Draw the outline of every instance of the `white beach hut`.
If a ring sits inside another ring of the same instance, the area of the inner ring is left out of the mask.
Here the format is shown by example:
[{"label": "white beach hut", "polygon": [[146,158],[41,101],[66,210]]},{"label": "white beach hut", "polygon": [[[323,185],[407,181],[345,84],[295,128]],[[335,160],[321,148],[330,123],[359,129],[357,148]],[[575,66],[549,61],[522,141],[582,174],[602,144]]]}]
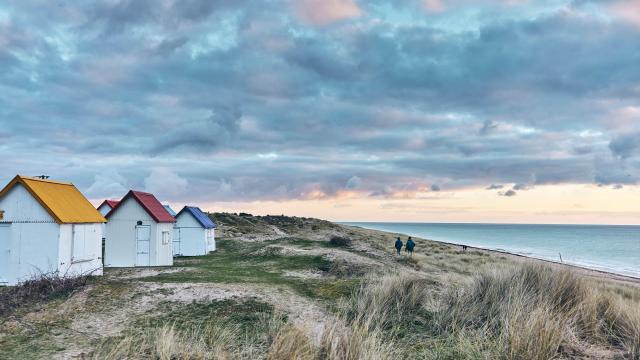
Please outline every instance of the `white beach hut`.
[{"label": "white beach hut", "polygon": [[102,224],[106,221],[73,184],[20,176],[16,176],[9,184],[0,191],[0,284],[14,285],[44,273],[56,272],[62,276],[74,276],[86,274],[102,275],[101,245],[102,231]]},{"label": "white beach hut", "polygon": [[119,200],[104,200],[101,204],[97,209],[103,216],[106,216],[119,202]]},{"label": "white beach hut", "polygon": [[[102,202],[97,208],[97,209],[101,214],[102,216],[106,217],[106,216],[119,202],[119,200],[107,199]],[[107,234],[106,233],[106,223],[102,225],[102,257],[104,260],[105,248],[105,242]]]},{"label": "white beach hut", "polygon": [[171,216],[153,194],[131,190],[107,215],[105,250],[105,267],[133,267],[156,266],[173,266],[172,241],[172,235],[175,218]]},{"label": "white beach hut", "polygon": [[206,255],[208,252],[215,251],[216,247],[215,242],[215,231],[216,225],[199,207],[185,206],[176,216],[176,223],[174,228],[173,251],[173,256],[195,256]]}]

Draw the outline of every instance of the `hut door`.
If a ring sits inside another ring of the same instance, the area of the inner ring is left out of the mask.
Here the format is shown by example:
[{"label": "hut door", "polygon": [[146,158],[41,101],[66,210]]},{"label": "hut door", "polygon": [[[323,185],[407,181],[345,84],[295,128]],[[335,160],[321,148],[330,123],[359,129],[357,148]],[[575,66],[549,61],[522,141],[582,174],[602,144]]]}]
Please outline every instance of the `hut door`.
[{"label": "hut door", "polygon": [[150,266],[150,226],[146,225],[147,226],[136,226],[136,245],[137,253],[136,262],[136,266]]},{"label": "hut door", "polygon": [[174,228],[173,247],[173,256],[177,256],[182,254],[181,247],[181,235],[180,228]]},{"label": "hut door", "polygon": [[11,224],[5,224],[0,224],[0,284],[7,282],[9,277],[9,265],[10,261],[11,231]]}]

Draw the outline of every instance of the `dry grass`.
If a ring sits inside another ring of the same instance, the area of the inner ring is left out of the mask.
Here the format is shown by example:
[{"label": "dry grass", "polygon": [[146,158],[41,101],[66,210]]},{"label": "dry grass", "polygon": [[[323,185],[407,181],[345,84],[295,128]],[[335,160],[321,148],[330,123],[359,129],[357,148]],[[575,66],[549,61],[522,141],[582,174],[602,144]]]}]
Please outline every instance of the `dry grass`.
[{"label": "dry grass", "polygon": [[386,337],[383,331],[377,328],[369,329],[361,324],[355,323],[348,324],[344,318],[337,317],[331,321],[324,331],[320,347],[318,359],[337,360],[357,360],[361,359],[382,360],[396,359],[395,351],[391,342],[386,341]]},{"label": "dry grass", "polygon": [[9,287],[0,291],[0,317],[7,316],[20,307],[45,302],[52,299],[69,296],[76,291],[85,287],[90,278],[88,275],[84,276],[73,277],[61,276],[58,272],[52,273],[43,273],[38,275],[32,279],[24,282],[17,286]]},{"label": "dry grass", "polygon": [[525,265],[513,270],[495,271],[479,275],[469,286],[450,291],[443,299],[438,315],[438,323],[441,334],[456,336],[473,334],[480,341],[506,359],[549,359],[559,357],[592,356],[593,349],[614,352],[626,357],[635,359],[639,357],[638,344],[640,333],[640,319],[636,304],[597,289],[589,288],[584,280],[568,270],[560,271],[537,265]]},{"label": "dry grass", "polygon": [[640,308],[636,302],[601,288],[590,287],[588,282],[570,271],[560,271],[537,265],[524,265],[514,268],[506,268],[480,274],[471,282],[457,289],[450,288],[441,294],[432,290],[438,287],[427,280],[413,276],[392,275],[366,282],[342,308],[342,312],[326,329],[320,346],[319,359],[382,359],[405,358],[444,359],[508,359],[609,358],[640,359]]},{"label": "dry grass", "polygon": [[[286,348],[285,343],[293,340],[288,338],[294,332],[287,330],[285,333],[282,329],[290,329],[285,324],[282,314],[274,313],[268,316],[259,317],[249,331],[242,324],[220,318],[212,318],[210,321],[184,324],[165,322],[158,324],[152,323],[145,327],[134,329],[125,335],[103,341],[92,353],[92,359],[148,359],[161,360],[184,359],[258,359],[265,358],[265,354],[271,353],[270,347],[277,345],[280,349],[273,350],[274,354]],[[302,356],[295,359],[307,359]],[[296,347],[302,343],[296,342]]]},{"label": "dry grass", "polygon": [[290,325],[281,328],[275,336],[267,354],[267,360],[280,360],[284,359],[299,360],[312,360],[318,358],[318,350],[311,341],[305,332],[296,327]]}]

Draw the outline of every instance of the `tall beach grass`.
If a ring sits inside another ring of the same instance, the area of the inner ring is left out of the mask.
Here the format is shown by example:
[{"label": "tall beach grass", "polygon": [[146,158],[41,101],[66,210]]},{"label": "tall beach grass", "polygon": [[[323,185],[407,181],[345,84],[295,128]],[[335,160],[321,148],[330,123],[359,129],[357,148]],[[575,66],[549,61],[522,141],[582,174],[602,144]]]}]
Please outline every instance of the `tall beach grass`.
[{"label": "tall beach grass", "polygon": [[566,270],[555,270],[544,266],[528,264],[480,273],[463,285],[436,284],[431,280],[414,275],[395,274],[369,279],[350,297],[338,305],[336,312],[329,316],[320,339],[313,339],[302,328],[312,328],[313,323],[301,328],[281,321],[281,316],[273,317],[263,328],[262,336],[248,336],[231,324],[209,323],[194,329],[177,329],[170,324],[121,338],[116,342],[100,346],[93,357],[104,359],[142,358],[155,359],[250,359],[345,360],[368,359],[376,360],[401,359],[597,359],[605,358],[640,359],[640,305],[635,296],[627,297]]}]

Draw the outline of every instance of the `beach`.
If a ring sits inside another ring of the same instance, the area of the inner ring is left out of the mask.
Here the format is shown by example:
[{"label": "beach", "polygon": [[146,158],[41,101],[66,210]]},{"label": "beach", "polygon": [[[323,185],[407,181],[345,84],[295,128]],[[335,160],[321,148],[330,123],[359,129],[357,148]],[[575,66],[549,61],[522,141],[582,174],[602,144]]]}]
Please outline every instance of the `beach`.
[{"label": "beach", "polygon": [[[511,253],[507,251],[482,248],[470,245],[466,245],[469,250],[478,251],[497,258],[505,258],[515,262],[534,263],[539,263],[559,269],[569,269],[584,276],[595,279],[604,279],[627,284],[640,285],[640,278],[597,269],[594,269],[582,266],[537,258],[515,253]],[[418,242],[433,242],[449,246],[453,249],[462,249],[462,244],[417,237],[411,234],[401,233],[401,237],[405,239],[410,236]],[[359,226],[345,225],[356,227],[360,231],[369,232],[371,236],[382,235],[391,239],[399,235],[397,232],[392,232],[370,229]]]}]

